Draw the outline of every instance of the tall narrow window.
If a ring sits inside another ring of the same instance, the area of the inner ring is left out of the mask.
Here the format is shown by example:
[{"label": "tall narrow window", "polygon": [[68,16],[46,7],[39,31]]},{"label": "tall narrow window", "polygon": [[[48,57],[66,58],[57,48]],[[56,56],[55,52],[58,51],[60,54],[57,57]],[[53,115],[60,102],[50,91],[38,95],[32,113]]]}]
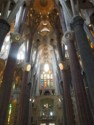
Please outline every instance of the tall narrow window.
[{"label": "tall narrow window", "polygon": [[40,88],[45,88],[43,89],[54,87],[53,79],[53,75],[52,72],[46,72],[48,73],[44,72],[42,74],[41,72],[40,79]]}]

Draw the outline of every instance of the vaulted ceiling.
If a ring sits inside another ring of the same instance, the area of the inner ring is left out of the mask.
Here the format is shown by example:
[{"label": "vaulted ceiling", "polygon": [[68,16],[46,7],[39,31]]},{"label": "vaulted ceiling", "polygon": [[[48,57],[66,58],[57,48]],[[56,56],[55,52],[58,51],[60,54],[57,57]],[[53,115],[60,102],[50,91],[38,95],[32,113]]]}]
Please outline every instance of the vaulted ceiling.
[{"label": "vaulted ceiling", "polygon": [[[50,42],[52,38],[55,39],[53,42],[55,46],[56,44],[56,38],[57,40],[55,31],[56,26],[54,26],[58,23],[56,23],[59,19],[58,16],[58,10],[56,4],[54,0],[35,0],[33,3],[32,9],[31,10],[31,14],[33,9],[36,13],[38,13],[39,14],[40,22],[38,26],[37,31],[35,34],[34,41],[33,43],[36,44],[37,39],[38,40],[40,41],[39,48],[38,50],[40,63],[42,64],[47,62],[52,65],[53,55],[53,48],[50,43]],[[59,22],[57,26],[57,28],[61,29],[61,25]]]},{"label": "vaulted ceiling", "polygon": [[[28,25],[28,28],[25,28],[25,32],[23,36],[24,37],[28,36],[28,34],[30,31],[31,30],[32,32],[32,29],[30,29],[30,25],[32,24],[32,21],[34,21],[36,26],[36,24],[38,25],[36,31],[34,35],[33,45],[33,49],[34,51],[36,50],[36,46],[38,47],[38,60],[39,59],[41,64],[48,62],[52,65],[53,55],[53,50],[52,43],[51,39],[53,39],[53,44],[55,47],[57,43],[61,38],[63,34],[63,33],[60,20],[59,14],[60,8],[58,7],[59,5],[59,0],[26,0],[25,1],[30,8],[28,14],[27,19],[25,25]],[[92,3],[94,3],[93,0],[78,0],[79,9],[81,12],[81,13],[86,20],[88,20],[88,17],[83,11],[83,9],[90,8],[94,7]],[[0,0],[0,13],[6,6],[6,2],[7,4],[8,0]],[[17,2],[23,1],[25,0],[11,0],[12,2],[11,1],[10,12],[13,9]],[[70,1],[70,0],[66,0],[66,2],[71,12]],[[12,32],[14,28],[14,27],[14,19],[12,23]],[[76,5],[76,1],[74,0],[74,1]],[[57,35],[58,37],[60,39],[57,39]],[[89,11],[88,14],[90,14]],[[88,22],[90,21],[86,21]],[[63,21],[63,18],[62,19]],[[37,45],[38,44],[38,46]]]}]

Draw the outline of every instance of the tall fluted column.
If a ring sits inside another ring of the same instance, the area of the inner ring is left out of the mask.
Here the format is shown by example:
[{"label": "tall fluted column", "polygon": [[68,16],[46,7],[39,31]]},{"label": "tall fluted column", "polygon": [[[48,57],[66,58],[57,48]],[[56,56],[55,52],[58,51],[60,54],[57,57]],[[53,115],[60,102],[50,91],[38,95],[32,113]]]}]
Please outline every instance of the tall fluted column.
[{"label": "tall fluted column", "polygon": [[[59,88],[61,92],[62,93],[63,101],[62,100],[63,108],[63,124],[66,125],[67,125],[66,113],[65,108],[65,101],[63,89],[63,86],[61,73],[59,68],[57,59],[55,50],[55,46],[51,43],[53,47],[54,54],[55,60],[57,67],[56,65],[57,69],[58,73],[57,71],[57,78],[59,82],[60,80],[59,84]],[[62,89],[60,89],[60,88],[61,88]]]},{"label": "tall fluted column", "polygon": [[4,41],[4,39],[5,37],[10,30],[10,26],[7,21],[3,20],[5,19],[0,19],[0,52]]},{"label": "tall fluted column", "polygon": [[29,107],[29,101],[30,91],[30,87],[28,79],[29,72],[28,71],[24,71],[22,81],[22,85],[21,94],[19,100],[19,105],[18,109],[19,107],[18,112],[18,116],[17,125],[28,125],[28,121]]},{"label": "tall fluted column", "polygon": [[[28,123],[28,118],[29,110],[28,112],[29,108],[29,97],[28,99],[29,95],[27,98],[28,90],[28,85],[27,87],[28,79],[28,72],[24,71],[23,75],[22,88],[20,97],[19,108],[18,116],[17,125],[27,125]],[[36,12],[31,14],[34,16],[31,17],[30,24],[30,30],[29,45],[28,52],[26,56],[27,56],[26,62],[32,63],[30,61],[31,51],[32,43],[34,34],[38,26],[40,19],[39,17],[41,16],[39,15],[36,16],[36,14],[35,16]],[[28,105],[27,103],[28,101]]]},{"label": "tall fluted column", "polygon": [[13,79],[14,70],[16,66],[17,54],[19,48],[21,44],[21,36],[18,34],[12,34],[12,43],[10,49],[9,55],[5,69],[3,77],[3,80],[2,85],[0,89],[0,125],[5,125],[5,122],[8,109],[9,103],[11,92],[12,87]]},{"label": "tall fluted column", "polygon": [[63,81],[63,88],[64,92],[65,106],[66,115],[67,125],[74,125],[75,123],[74,118],[74,114],[72,102],[70,92],[70,84],[69,73],[69,69],[67,65],[67,63],[64,58],[62,52],[62,46],[60,41],[58,41],[57,46],[57,47],[59,54],[61,62],[61,73]]},{"label": "tall fluted column", "polygon": [[[31,87],[27,84],[31,81],[28,81],[28,79],[30,71],[25,70],[24,69],[23,74],[22,80],[21,87],[22,85],[21,92],[19,99],[19,105],[18,109],[19,107],[18,111],[19,109],[18,114],[17,125],[28,125],[28,121],[29,107],[29,103],[30,89],[29,87]],[[32,35],[30,37],[28,49],[26,56],[25,54],[26,58],[26,63],[31,63],[30,62],[31,50],[32,45],[32,41],[33,37],[31,37]],[[27,66],[29,64],[25,65]]]},{"label": "tall fluted column", "polygon": [[80,53],[83,66],[85,74],[86,74],[86,76],[88,83],[89,91],[91,99],[93,106],[93,110],[94,108],[94,55],[92,53],[89,43],[87,39],[87,37],[83,28],[83,23],[84,23],[83,19],[79,16],[77,16],[73,18],[73,22],[72,26],[74,30],[75,34],[76,40],[78,47]]},{"label": "tall fluted column", "polygon": [[62,86],[64,91],[64,95],[65,105],[66,117],[67,121],[67,125],[71,124],[69,125],[75,125],[74,115],[73,106],[71,98],[70,89],[70,83],[71,85],[70,80],[71,82],[70,77],[70,73],[69,68],[65,66],[67,64],[66,60],[65,62],[62,62],[62,63],[64,67],[65,68],[61,71],[63,80]]},{"label": "tall fluted column", "polygon": [[74,41],[73,32],[67,32],[66,31],[65,36],[64,38],[68,47],[69,58],[71,73],[72,79],[72,83],[74,88],[75,96],[77,104],[78,111],[79,117],[79,119],[80,125],[92,125],[94,124],[93,119],[89,105],[86,93],[84,84],[83,79],[81,74],[81,70],[80,66],[76,52],[75,46],[74,45]]}]

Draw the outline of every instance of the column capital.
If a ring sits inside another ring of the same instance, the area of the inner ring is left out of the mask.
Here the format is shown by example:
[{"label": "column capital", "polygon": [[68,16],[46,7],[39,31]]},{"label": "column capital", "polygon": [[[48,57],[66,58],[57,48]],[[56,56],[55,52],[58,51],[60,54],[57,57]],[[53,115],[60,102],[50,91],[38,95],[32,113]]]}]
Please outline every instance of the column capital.
[{"label": "column capital", "polygon": [[71,26],[74,30],[75,26],[79,25],[83,26],[84,22],[84,19],[80,16],[76,16],[74,18],[73,16],[73,21],[72,21]]},{"label": "column capital", "polygon": [[63,43],[66,44],[68,43],[66,42],[73,41],[74,41],[74,32],[72,31],[68,31],[64,33],[63,39]]},{"label": "column capital", "polygon": [[12,43],[17,43],[21,45],[23,42],[24,41],[19,33],[11,33],[11,37]]}]

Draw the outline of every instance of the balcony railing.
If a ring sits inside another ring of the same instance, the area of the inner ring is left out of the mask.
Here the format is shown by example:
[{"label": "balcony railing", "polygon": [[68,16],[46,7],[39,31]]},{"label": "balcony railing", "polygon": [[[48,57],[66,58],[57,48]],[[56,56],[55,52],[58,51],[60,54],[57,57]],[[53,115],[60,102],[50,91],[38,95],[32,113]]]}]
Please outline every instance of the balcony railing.
[{"label": "balcony railing", "polygon": [[50,116],[39,116],[39,120],[55,120],[56,118],[56,116],[52,116],[48,115]]}]

